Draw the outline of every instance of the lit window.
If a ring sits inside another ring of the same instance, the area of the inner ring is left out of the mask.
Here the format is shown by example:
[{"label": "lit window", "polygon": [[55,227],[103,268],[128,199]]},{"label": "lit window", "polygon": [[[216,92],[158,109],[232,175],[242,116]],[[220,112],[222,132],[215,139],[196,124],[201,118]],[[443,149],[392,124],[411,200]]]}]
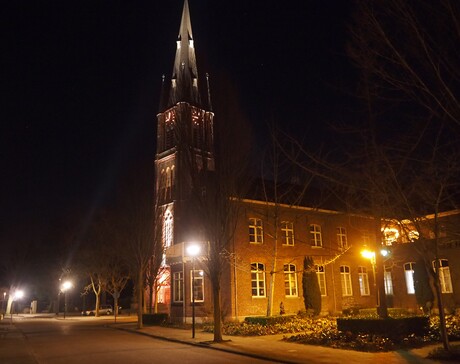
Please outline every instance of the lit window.
[{"label": "lit window", "polygon": [[[439,259],[439,280],[441,288],[441,292],[444,293],[453,293],[450,270],[449,268],[448,261],[447,259]],[[433,266],[433,269],[435,269],[435,261],[432,262]]]},{"label": "lit window", "polygon": [[260,263],[252,263],[251,266],[251,279],[252,297],[265,297],[265,269],[264,264]]},{"label": "lit window", "polygon": [[173,238],[173,216],[170,210],[167,210],[165,214],[164,220],[163,235],[163,246],[166,248],[172,246]]},{"label": "lit window", "polygon": [[382,229],[384,237],[384,241],[386,246],[390,246],[397,242],[397,240],[399,237],[399,230],[396,228],[385,228],[383,229]]},{"label": "lit window", "polygon": [[325,269],[324,265],[315,265],[316,273],[318,280],[321,296],[325,296],[327,295],[326,288],[326,282]]},{"label": "lit window", "polygon": [[174,272],[173,275],[173,301],[176,302],[183,302],[183,273],[182,271],[180,272]]},{"label": "lit window", "polygon": [[311,245],[314,247],[322,247],[322,241],[321,230],[321,226],[316,224],[311,224],[310,227],[310,235]]},{"label": "lit window", "polygon": [[358,275],[360,291],[361,296],[367,296],[370,294],[369,289],[369,285],[367,269],[366,267],[359,266],[361,267],[358,267]]},{"label": "lit window", "polygon": [[283,233],[282,237],[283,239],[283,245],[293,246],[294,244],[294,230],[293,223],[291,222],[283,221],[281,224],[281,229]]},{"label": "lit window", "polygon": [[393,295],[393,290],[392,275],[391,268],[389,267],[385,267],[384,270],[384,282],[385,294],[388,295]]},{"label": "lit window", "polygon": [[260,219],[254,218],[250,218],[249,221],[249,242],[252,243],[259,243],[259,244],[263,243],[263,231],[262,220]]},{"label": "lit window", "polygon": [[204,300],[204,274],[203,270],[191,270],[190,272],[191,286],[191,301],[193,301],[193,297],[192,295],[193,293],[194,297],[195,302],[203,302]]},{"label": "lit window", "polygon": [[414,271],[415,263],[413,262],[409,262],[404,264],[405,277],[406,283],[407,293],[410,294],[415,294],[414,281]]},{"label": "lit window", "polygon": [[165,199],[169,199],[171,198],[172,190],[172,172],[170,168],[168,167],[166,170],[166,176],[165,195]]},{"label": "lit window", "polygon": [[342,291],[342,296],[352,296],[352,283],[351,278],[350,267],[348,266],[340,266],[340,275]]},{"label": "lit window", "polygon": [[296,297],[297,295],[297,278],[295,265],[291,264],[286,264],[285,266],[284,264],[285,285],[285,295],[288,297]]},{"label": "lit window", "polygon": [[348,248],[347,237],[346,233],[346,229],[343,227],[337,227],[336,231],[337,233],[337,241],[339,249],[344,250]]}]

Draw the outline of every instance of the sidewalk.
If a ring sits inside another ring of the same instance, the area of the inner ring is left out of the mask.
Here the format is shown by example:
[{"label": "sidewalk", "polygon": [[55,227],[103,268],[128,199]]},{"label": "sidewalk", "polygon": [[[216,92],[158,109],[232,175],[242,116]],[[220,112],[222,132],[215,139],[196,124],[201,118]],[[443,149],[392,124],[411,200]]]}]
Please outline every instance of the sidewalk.
[{"label": "sidewalk", "polygon": [[112,327],[160,339],[208,347],[212,349],[241,354],[278,363],[337,363],[344,362],[366,364],[376,364],[380,363],[391,364],[400,364],[407,363],[416,364],[421,363],[430,364],[442,362],[425,359],[428,353],[435,347],[433,346],[405,351],[378,353],[368,353],[349,350],[335,349],[317,346],[292,343],[282,341],[283,335],[275,335],[252,337],[224,336],[224,343],[213,343],[213,334],[197,330],[195,339],[192,339],[190,330],[157,326],[148,326],[138,330],[133,323],[110,325]]}]

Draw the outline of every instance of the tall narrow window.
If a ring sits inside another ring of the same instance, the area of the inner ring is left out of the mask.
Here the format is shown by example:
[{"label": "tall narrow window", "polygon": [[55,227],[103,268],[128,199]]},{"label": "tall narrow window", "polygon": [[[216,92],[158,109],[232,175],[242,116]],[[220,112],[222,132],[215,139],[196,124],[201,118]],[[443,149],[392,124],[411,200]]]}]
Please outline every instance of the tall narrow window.
[{"label": "tall narrow window", "polygon": [[168,248],[168,247],[172,246],[173,240],[173,216],[170,210],[167,210],[165,214],[164,220],[163,235],[163,243],[164,248]]},{"label": "tall narrow window", "polygon": [[393,295],[393,289],[392,276],[392,272],[390,267],[384,267],[384,280],[385,294],[388,295]]},{"label": "tall narrow window", "polygon": [[167,167],[166,170],[166,176],[165,195],[165,199],[170,199],[172,194],[172,172],[170,167]]},{"label": "tall narrow window", "polygon": [[191,293],[191,301],[193,301],[193,296],[194,294],[194,298],[195,302],[203,302],[204,300],[204,274],[203,270],[192,270],[190,271]]},{"label": "tall narrow window", "polygon": [[359,266],[361,267],[358,267],[358,275],[360,291],[361,296],[367,296],[370,294],[369,289],[369,285],[367,269],[366,267]]},{"label": "tall narrow window", "polygon": [[293,246],[294,244],[294,231],[293,222],[284,221],[282,222],[281,223],[281,227],[282,233],[283,245]]},{"label": "tall narrow window", "polygon": [[344,250],[348,248],[347,238],[346,229],[343,227],[337,227],[336,230],[337,236],[337,240],[338,246],[340,250]]},{"label": "tall narrow window", "polygon": [[[452,283],[451,280],[451,276],[448,261],[447,259],[439,259],[439,280],[442,294],[443,293],[453,293]],[[433,269],[435,269],[435,261],[432,262],[433,265]]]},{"label": "tall narrow window", "polygon": [[407,293],[410,294],[415,294],[414,281],[414,269],[415,263],[413,262],[409,262],[404,264],[405,277],[406,283]]},{"label": "tall narrow window", "polygon": [[352,283],[351,278],[350,267],[348,266],[340,266],[340,275],[342,291],[342,296],[352,296]]},{"label": "tall narrow window", "polygon": [[173,275],[173,302],[183,302],[183,272],[181,271],[179,272],[174,272]]},{"label": "tall narrow window", "polygon": [[257,218],[249,218],[249,242],[252,243],[256,243],[260,244],[263,243],[263,231],[262,220]]},{"label": "tall narrow window", "polygon": [[311,224],[310,227],[310,235],[311,245],[314,247],[322,247],[322,241],[321,230],[321,226],[316,224]]},{"label": "tall narrow window", "polygon": [[251,279],[252,297],[265,297],[265,269],[264,264],[260,263],[251,263]]},{"label": "tall narrow window", "polygon": [[284,265],[285,285],[285,295],[288,297],[295,297],[298,295],[297,292],[297,278],[295,265],[291,264],[286,264]]},{"label": "tall narrow window", "polygon": [[325,269],[324,265],[315,265],[316,273],[318,280],[321,296],[325,296],[327,295],[326,288],[326,282]]}]

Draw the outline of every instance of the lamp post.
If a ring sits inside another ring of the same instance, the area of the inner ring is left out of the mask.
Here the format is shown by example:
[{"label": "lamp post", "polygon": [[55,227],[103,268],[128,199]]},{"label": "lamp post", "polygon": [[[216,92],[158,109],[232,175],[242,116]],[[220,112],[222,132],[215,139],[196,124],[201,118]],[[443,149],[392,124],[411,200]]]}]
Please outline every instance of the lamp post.
[{"label": "lamp post", "polygon": [[192,283],[192,338],[195,338],[195,260],[196,256],[200,253],[200,246],[196,244],[192,244],[187,247],[187,251],[188,255],[192,257],[192,277],[191,275]]},{"label": "lamp post", "polygon": [[73,285],[71,281],[66,281],[62,284],[61,289],[61,290],[64,294],[64,319],[66,318],[67,306],[67,297],[66,292],[73,287]]},{"label": "lamp post", "polygon": [[[377,307],[377,312],[380,318],[384,318],[388,317],[385,291],[384,278],[384,269],[383,262],[382,258],[388,256],[389,252],[385,249],[381,249],[380,254],[376,258],[376,252],[372,251],[365,250],[361,252],[362,256],[370,260],[372,266],[374,282],[374,289],[376,293]],[[378,272],[375,271],[378,263]]]},{"label": "lamp post", "polygon": [[374,290],[376,286],[376,271],[375,273],[376,263],[375,252],[367,250],[363,250],[361,253],[361,255],[365,258],[370,260],[372,267],[373,276]]}]

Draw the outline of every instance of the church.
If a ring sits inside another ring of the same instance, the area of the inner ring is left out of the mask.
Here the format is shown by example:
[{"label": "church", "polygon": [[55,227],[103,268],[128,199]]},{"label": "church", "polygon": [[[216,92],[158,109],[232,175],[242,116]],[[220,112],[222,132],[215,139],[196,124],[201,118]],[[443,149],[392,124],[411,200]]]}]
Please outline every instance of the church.
[{"label": "church", "polygon": [[[224,249],[220,253],[226,257],[220,268],[220,298],[222,317],[226,320],[241,320],[248,316],[291,315],[305,310],[302,279],[305,257],[311,257],[321,293],[321,314],[336,314],[364,308],[374,308],[382,303],[378,296],[384,296],[386,306],[420,312],[414,289],[414,267],[419,260],[412,246],[415,240],[402,232],[403,227],[396,222],[383,225],[372,217],[344,212],[332,207],[300,202],[271,201],[249,194],[243,196],[222,196],[238,206],[237,213],[232,217],[234,229]],[[163,310],[168,313],[172,321],[189,322],[195,315],[198,321],[212,320],[213,304],[207,254],[214,243],[199,231],[197,217],[193,210],[195,204],[192,180],[196,171],[213,172],[218,167],[215,160],[214,114],[211,101],[210,82],[207,73],[204,79],[199,79],[189,5],[185,0],[182,13],[171,80],[163,79],[163,88],[157,120],[157,148],[155,161],[156,189],[162,224],[162,236],[165,252],[164,266],[169,273],[156,298]],[[454,310],[460,308],[460,295],[458,287],[460,280],[460,243],[446,233],[438,255],[440,284],[448,308]],[[458,226],[460,210],[445,212],[440,218]],[[381,257],[380,250],[390,254]]]}]

